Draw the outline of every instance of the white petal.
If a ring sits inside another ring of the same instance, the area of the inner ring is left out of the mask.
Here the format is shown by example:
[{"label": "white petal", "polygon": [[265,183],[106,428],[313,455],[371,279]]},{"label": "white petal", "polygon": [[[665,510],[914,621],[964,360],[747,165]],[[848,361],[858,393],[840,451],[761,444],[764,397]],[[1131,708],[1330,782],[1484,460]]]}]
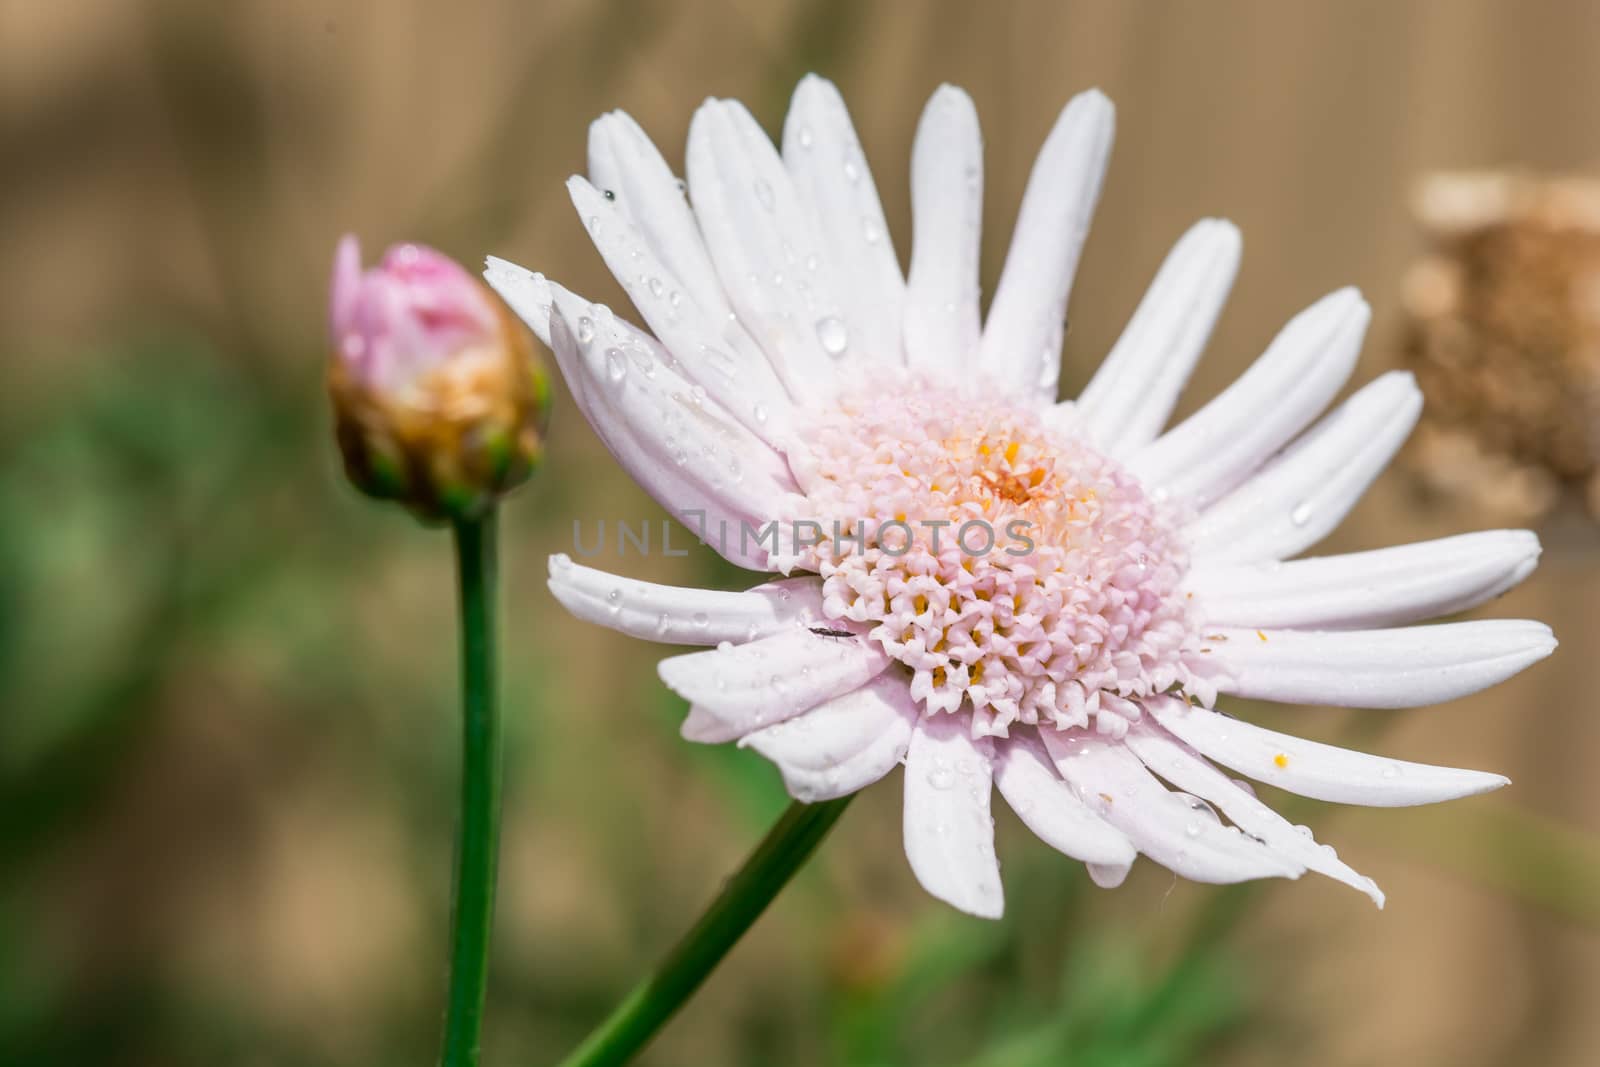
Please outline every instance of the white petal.
[{"label": "white petal", "polygon": [[1432,704],[1454,699],[1496,684],[1549,655],[1557,645],[1547,625],[1520,620],[1482,620],[1468,622],[1373,630],[1315,631],[1221,629],[1209,634],[1214,655],[1228,678],[1218,689],[1245,697],[1291,703],[1353,707],[1394,708]]},{"label": "white petal", "polygon": [[622,287],[669,351],[681,373],[701,386],[749,430],[773,446],[786,439],[793,403],[763,353],[734,320],[719,292],[715,303],[705,304],[677,273],[661,260],[639,231],[610,200],[582,178],[573,177],[567,185],[575,207],[587,221],[591,238]]},{"label": "white petal", "polygon": [[1103,451],[1114,456],[1127,455],[1153,441],[1167,421],[1207,341],[1231,289],[1239,265],[1241,241],[1238,229],[1227,220],[1207,219],[1196,224],[1174,246],[1113,349],[1077,401],[1087,432]]},{"label": "white petal", "polygon": [[1208,624],[1239,627],[1320,628],[1379,627],[1413,622],[1463,612],[1503,593],[1532,573],[1541,552],[1538,537],[1527,530],[1494,530],[1359,553],[1280,562],[1238,564],[1195,562],[1185,580],[1186,589],[1200,599]]},{"label": "white petal", "polygon": [[1196,557],[1232,561],[1282,559],[1296,554],[1325,537],[1344,518],[1408,436],[1422,409],[1422,395],[1410,373],[1396,371],[1387,373],[1360,390],[1271,463],[1203,513],[1186,531]]},{"label": "white petal", "polygon": [[561,554],[550,557],[548,586],[555,597],[576,617],[638,637],[665,643],[711,645],[723,642],[747,642],[822,618],[820,580],[814,577],[783,579],[738,592],[667,586],[619,576],[573,562],[568,556]]},{"label": "white petal", "polygon": [[1326,407],[1352,372],[1371,312],[1355,289],[1343,289],[1327,296],[1294,318],[1245,374],[1195,414],[1132,456],[1128,466],[1146,485],[1165,490],[1200,507],[1219,498],[1286,443]]},{"label": "white petal", "polygon": [[723,645],[714,650],[691,653],[662,660],[657,669],[665,685],[695,705],[697,725],[711,719],[705,730],[685,731],[692,741],[724,741],[733,739],[815,707],[828,700],[861,687],[888,667],[890,661],[878,645],[863,638],[843,639],[814,634],[804,626],[798,626],[739,646]]},{"label": "white petal", "polygon": [[[648,136],[628,114],[617,110],[591,123],[589,139],[589,174],[594,184],[613,194],[607,202],[613,204],[622,217],[637,228],[648,251],[710,317],[723,319],[730,309],[680,183]],[[613,266],[620,280],[624,275]]]},{"label": "white petal", "polygon": [[1003,912],[1003,897],[990,812],[993,749],[989,738],[972,739],[964,715],[925,713],[913,731],[906,756],[903,816],[904,846],[915,876],[928,893],[971,915],[998,919]]},{"label": "white petal", "polygon": [[1097,89],[1075,96],[1062,111],[1043,146],[1028,180],[1011,245],[982,336],[982,367],[999,382],[1045,405],[1056,400],[1064,322],[1069,294],[1106,171],[1115,129],[1114,107]]},{"label": "white petal", "polygon": [[[658,362],[657,379],[670,377],[658,345],[645,334],[632,332],[612,315],[581,314],[563,304],[572,295],[554,286],[557,313],[552,319],[552,350],[580,406],[603,443],[634,480],[676,518],[690,525],[700,539],[736,565],[767,571],[767,552],[742,531],[757,530],[776,516],[791,510],[785,501],[787,471],[776,469],[782,459],[707,400],[698,407],[692,403],[686,382],[664,397],[657,395],[665,381],[652,383],[636,366],[629,371],[635,384],[609,382],[608,362],[639,358]],[[578,329],[593,337],[586,345],[577,340]],[[672,433],[683,434],[677,444],[668,444]],[[743,476],[733,476],[735,464]]]},{"label": "white petal", "polygon": [[838,384],[835,362],[850,346],[830,262],[814,223],[808,219],[775,147],[743,106],[733,101],[708,100],[697,112],[690,126],[687,163],[691,199],[719,276],[739,318],[764,351],[792,397],[804,402],[821,402],[831,398]]},{"label": "white petal", "polygon": [[901,332],[905,285],[876,188],[842,97],[832,83],[809,73],[797,87],[785,122],[782,155],[799,196],[816,219],[837,280],[836,291],[846,309],[850,356],[898,364],[905,362]]},{"label": "white petal", "polygon": [[994,781],[997,788],[1021,820],[1046,843],[1069,856],[1097,866],[1127,869],[1136,857],[1136,850],[1124,835],[1091,811],[1056,771],[1036,734],[1013,727],[1011,738],[995,741]]},{"label": "white petal", "polygon": [[938,366],[952,369],[969,367],[979,343],[978,271],[982,205],[982,143],[975,106],[965,92],[945,84],[934,93],[923,112],[914,141],[912,165],[913,249],[907,289],[904,330],[907,360],[913,365]]},{"label": "white petal", "polygon": [[553,347],[550,326],[552,299],[551,285],[542,273],[532,272],[510,261],[494,256],[487,256],[483,278],[547,347]]},{"label": "white petal", "polygon": [[1175,700],[1147,703],[1147,709],[1162,726],[1206,756],[1251,778],[1299,795],[1327,801],[1378,807],[1399,807],[1433,803],[1480,794],[1508,784],[1508,779],[1496,774],[1387,759],[1282,734]]},{"label": "white petal", "polygon": [[1300,830],[1160,728],[1141,721],[1130,726],[1125,743],[1146,766],[1174,786],[1215,805],[1239,829],[1295,863],[1328,876],[1366,893],[1381,909],[1385,898],[1374,882],[1341,862],[1331,848],[1319,845],[1310,835]]},{"label": "white petal", "polygon": [[1060,774],[1100,816],[1126,834],[1138,849],[1168,869],[1194,881],[1224,884],[1265,877],[1298,877],[1303,867],[1275,854],[1255,840],[1227,830],[1212,821],[1201,821],[1183,799],[1163,786],[1123,744],[1085,732],[1045,729],[1040,732]]},{"label": "white petal", "polygon": [[587,374],[587,384],[624,423],[628,431],[697,480],[706,483],[711,496],[762,517],[775,517],[779,499],[797,490],[785,458],[746,429],[705,391],[677,374],[669,353],[654,339],[603,309],[591,308],[587,328],[580,313],[575,318],[558,293],[557,310],[565,319]]},{"label": "white petal", "polygon": [[904,758],[920,709],[910,696],[904,677],[887,671],[857,690],[833,699],[794,718],[748,734],[740,741],[776,764],[792,797],[809,804],[853,793],[881,779]]}]

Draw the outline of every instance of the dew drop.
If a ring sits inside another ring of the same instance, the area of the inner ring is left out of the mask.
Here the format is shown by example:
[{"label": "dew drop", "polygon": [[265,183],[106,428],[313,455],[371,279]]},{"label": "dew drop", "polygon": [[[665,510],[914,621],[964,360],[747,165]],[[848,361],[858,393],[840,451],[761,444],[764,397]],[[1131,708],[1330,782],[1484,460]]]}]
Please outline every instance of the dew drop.
[{"label": "dew drop", "polygon": [[882,239],[882,228],[875,220],[869,219],[864,219],[862,226],[862,234],[865,241],[869,244],[875,244]]},{"label": "dew drop", "polygon": [[955,777],[947,768],[937,767],[928,772],[926,777],[928,784],[937,790],[944,791],[950,790],[955,785]]},{"label": "dew drop", "polygon": [[1381,776],[1385,779],[1394,779],[1401,773],[1398,765],[1391,763],[1384,767],[1381,772]]},{"label": "dew drop", "polygon": [[804,149],[808,149],[812,148],[814,141],[813,132],[809,124],[805,124],[800,127],[798,138],[800,146]]},{"label": "dew drop", "polygon": [[709,618],[706,613],[700,612],[693,615],[692,621],[696,629],[705,630],[709,627]]},{"label": "dew drop", "polygon": [[665,613],[660,613],[656,621],[655,631],[658,636],[666,634],[670,626],[670,617]]},{"label": "dew drop", "polygon": [[615,201],[616,195],[614,191],[610,189],[605,189],[602,191],[604,198],[608,201]]},{"label": "dew drop", "polygon": [[662,297],[665,288],[661,279],[653,276],[648,279],[648,288],[652,295],[659,299]]},{"label": "dew drop", "polygon": [[859,167],[853,158],[844,160],[843,171],[846,178],[849,182],[853,184],[859,181],[861,174]]},{"label": "dew drop", "polygon": [[848,331],[842,320],[832,315],[819,320],[816,324],[816,332],[819,343],[829,355],[837,357],[844,353],[848,345]]},{"label": "dew drop", "polygon": [[1303,501],[1295,505],[1290,514],[1290,520],[1295,527],[1303,527],[1309,522],[1312,516],[1312,509],[1309,502]]},{"label": "dew drop", "polygon": [[769,212],[774,210],[775,204],[774,192],[770,184],[765,179],[757,179],[753,186],[756,198],[762,207]]},{"label": "dew drop", "polygon": [[[1209,803],[1197,796],[1183,792],[1176,792],[1175,795],[1192,811],[1215,825],[1221,825],[1221,819]],[[1202,821],[1193,820],[1186,827],[1186,833],[1192,837],[1197,837],[1204,825]]]},{"label": "dew drop", "polygon": [[621,385],[627,373],[627,363],[620,349],[613,347],[606,350],[605,361],[607,378],[614,385]]},{"label": "dew drop", "polygon": [[589,316],[580,316],[578,321],[577,338],[581,344],[587,344],[591,342],[596,334],[593,321]]},{"label": "dew drop", "polygon": [[757,403],[753,410],[753,418],[758,425],[765,425],[768,421],[769,417],[769,413],[766,407],[762,404]]}]

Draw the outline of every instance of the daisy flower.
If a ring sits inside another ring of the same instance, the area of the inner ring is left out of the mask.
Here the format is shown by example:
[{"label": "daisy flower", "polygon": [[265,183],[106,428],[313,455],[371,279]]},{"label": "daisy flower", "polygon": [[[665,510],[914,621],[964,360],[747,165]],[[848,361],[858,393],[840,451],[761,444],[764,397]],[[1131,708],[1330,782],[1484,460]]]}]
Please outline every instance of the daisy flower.
[{"label": "daisy flower", "polygon": [[691,703],[682,734],[697,742],[738,742],[774,762],[794,798],[813,802],[861,790],[904,764],[904,846],[916,878],[933,895],[973,915],[997,917],[1004,907],[990,811],[995,790],[1045,843],[1083,862],[1098,885],[1120,884],[1139,852],[1188,879],[1217,883],[1318,871],[1384,900],[1376,886],[1265,805],[1236,774],[1322,801],[1406,806],[1477,794],[1507,783],[1500,775],[1389,760],[1276,733],[1217,711],[1218,696],[1319,705],[1396,708],[1451,700],[1502,680],[1552,652],[1556,642],[1539,622],[1497,620],[1411,625],[1476,606],[1526,577],[1540,552],[1531,532],[1491,531],[1347,555],[1293,559],[1331,531],[1390,460],[1418,417],[1421,397],[1409,374],[1384,374],[1323,415],[1353,370],[1370,311],[1355,290],[1335,291],[1292,319],[1245,375],[1187,419],[1163,430],[1236,275],[1241,240],[1228,221],[1202,220],[1178,240],[1105,362],[1075,401],[1056,397],[1065,307],[1108,160],[1114,125],[1112,104],[1093,90],[1071,100],[1035,162],[988,318],[980,320],[981,133],[970,97],[942,86],[923,111],[912,152],[913,249],[904,275],[843,99],[829,82],[810,76],[796,90],[778,149],[740,103],[708,99],[692,120],[683,183],[627,114],[606,114],[589,131],[589,178],[572,177],[569,192],[597,248],[654,334],[524,268],[491,258],[485,277],[553,349],[577,403],[612,454],[649,493],[737,566],[784,575],[741,592],[662,587],[552,557],[549,588],[574,615],[653,641],[709,646],[660,663],[661,679]]}]

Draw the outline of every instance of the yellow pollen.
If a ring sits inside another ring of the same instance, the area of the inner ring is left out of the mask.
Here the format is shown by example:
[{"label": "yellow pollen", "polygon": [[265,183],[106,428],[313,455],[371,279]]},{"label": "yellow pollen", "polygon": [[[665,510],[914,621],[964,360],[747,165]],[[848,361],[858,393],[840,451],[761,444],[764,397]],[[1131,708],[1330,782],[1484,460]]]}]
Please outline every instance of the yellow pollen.
[{"label": "yellow pollen", "polygon": [[1268,638],[1266,634],[1261,630],[1259,629],[1255,632],[1261,642],[1267,642]]},{"label": "yellow pollen", "polygon": [[1014,464],[1020,451],[1020,446],[1018,442],[1011,442],[1005,447],[1004,454],[1006,460],[1008,464]]},{"label": "yellow pollen", "polygon": [[976,684],[980,682],[983,676],[983,665],[981,662],[971,667],[969,674],[969,684]]},{"label": "yellow pollen", "polygon": [[987,444],[979,444],[977,447],[978,454],[986,457],[990,455],[992,450],[990,448]]},{"label": "yellow pollen", "polygon": [[1279,753],[1274,756],[1273,763],[1280,769],[1286,769],[1289,762],[1287,755],[1283,753]]},{"label": "yellow pollen", "polygon": [[925,595],[919,594],[915,596],[913,603],[915,613],[919,615],[926,611],[928,606],[928,601]]},{"label": "yellow pollen", "polygon": [[1037,488],[1045,479],[1048,473],[1042,468],[1038,468],[1031,472],[1029,479],[1029,484],[1030,488]]},{"label": "yellow pollen", "polygon": [[945,669],[941,666],[935,668],[932,672],[932,682],[935,687],[942,687],[945,685],[946,677]]}]

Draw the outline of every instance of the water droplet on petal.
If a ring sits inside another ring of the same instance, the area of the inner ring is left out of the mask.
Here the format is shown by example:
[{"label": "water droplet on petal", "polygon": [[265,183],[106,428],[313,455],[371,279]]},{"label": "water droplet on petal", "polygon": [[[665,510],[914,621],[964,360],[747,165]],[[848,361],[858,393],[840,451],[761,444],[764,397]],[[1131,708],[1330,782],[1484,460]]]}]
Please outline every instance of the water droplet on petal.
[{"label": "water droplet on petal", "polygon": [[814,140],[812,128],[807,124],[803,124],[800,128],[798,136],[800,146],[805,149],[809,149],[813,146]]},{"label": "water droplet on petal", "polygon": [[706,630],[709,626],[709,617],[705,612],[694,613],[692,621],[695,627],[700,630]]},{"label": "water droplet on petal", "polygon": [[620,349],[614,347],[607,349],[605,356],[606,376],[613,385],[621,385],[627,373],[627,363]]},{"label": "water droplet on petal", "polygon": [[1303,501],[1295,505],[1290,515],[1290,520],[1295,527],[1303,527],[1309,522],[1312,516],[1312,509],[1309,502]]},{"label": "water droplet on petal", "polygon": [[770,184],[765,179],[757,179],[753,187],[757,200],[766,211],[774,211],[775,201],[773,190]]},{"label": "water droplet on petal", "polygon": [[883,234],[881,226],[874,220],[870,219],[864,219],[862,226],[862,232],[864,240],[869,244],[875,244],[882,239]]},{"label": "water droplet on petal", "polygon": [[848,331],[843,321],[832,315],[819,320],[816,324],[816,333],[820,344],[829,355],[837,357],[843,354],[848,345]]},{"label": "water droplet on petal", "polygon": [[582,344],[588,344],[593,340],[595,333],[593,320],[588,316],[580,316],[577,328],[577,340]]}]

